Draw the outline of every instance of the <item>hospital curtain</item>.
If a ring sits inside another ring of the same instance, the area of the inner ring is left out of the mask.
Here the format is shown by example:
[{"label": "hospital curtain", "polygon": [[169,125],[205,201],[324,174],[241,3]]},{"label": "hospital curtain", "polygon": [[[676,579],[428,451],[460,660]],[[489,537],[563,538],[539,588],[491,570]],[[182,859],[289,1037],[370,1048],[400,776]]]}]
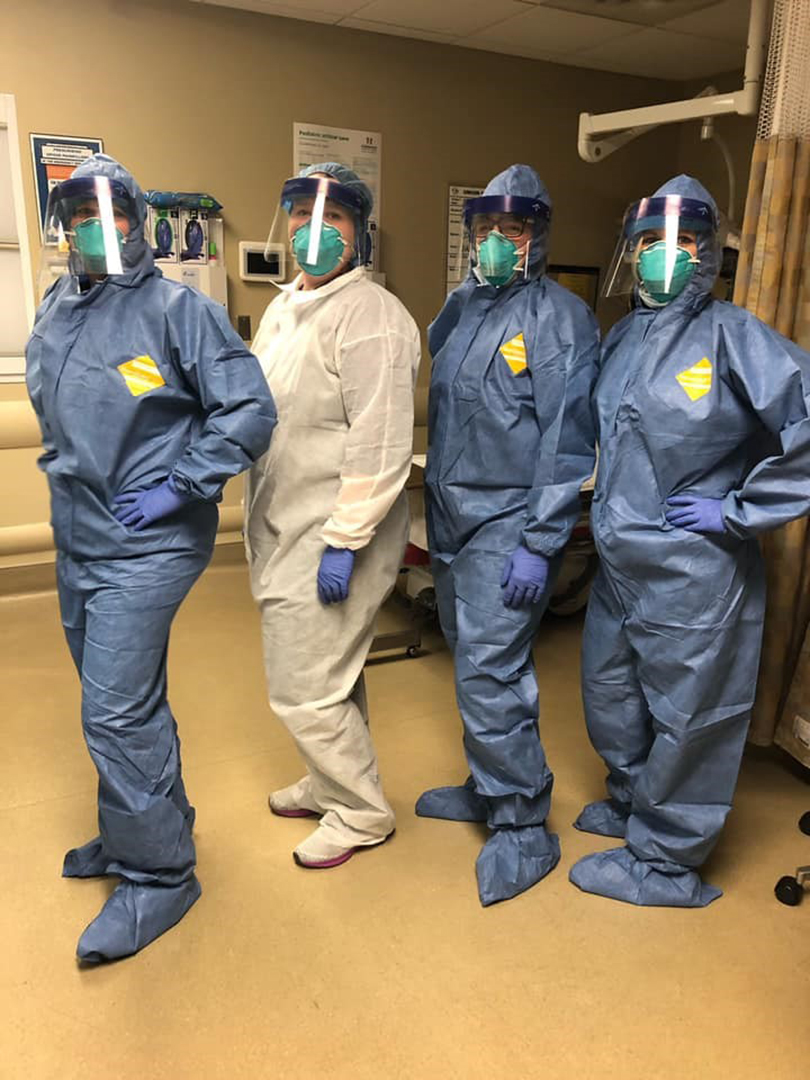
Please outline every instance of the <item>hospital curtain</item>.
[{"label": "hospital curtain", "polygon": [[[810,0],[775,0],[772,33],[743,225],[734,301],[810,351]],[[768,602],[757,696],[749,738],[758,745],[779,744],[805,765],[810,767],[810,530],[807,519],[801,519],[762,538],[768,578]]]}]

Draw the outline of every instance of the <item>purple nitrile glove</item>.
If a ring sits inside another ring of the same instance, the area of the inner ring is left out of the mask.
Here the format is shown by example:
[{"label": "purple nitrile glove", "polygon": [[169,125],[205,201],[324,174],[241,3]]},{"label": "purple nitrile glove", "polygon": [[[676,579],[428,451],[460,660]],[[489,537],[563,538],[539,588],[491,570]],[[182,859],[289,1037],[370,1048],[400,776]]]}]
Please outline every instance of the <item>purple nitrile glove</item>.
[{"label": "purple nitrile glove", "polygon": [[317,586],[319,598],[323,604],[340,603],[348,598],[350,578],[352,574],[355,556],[355,551],[348,549],[340,549],[328,546],[322,555],[317,576]]},{"label": "purple nitrile glove", "polygon": [[176,492],[170,481],[166,480],[156,487],[139,491],[121,492],[114,497],[113,515],[125,526],[135,531],[141,531],[157,520],[172,514],[191,500],[187,497]]},{"label": "purple nitrile glove", "polygon": [[722,510],[722,499],[684,495],[677,495],[669,498],[667,502],[671,509],[666,512],[666,520],[672,525],[692,532],[721,534],[727,532]]},{"label": "purple nitrile glove", "polygon": [[509,608],[516,608],[537,603],[542,599],[548,579],[549,560],[544,556],[533,553],[520,544],[505,563],[501,584],[504,593],[503,597],[505,606]]}]

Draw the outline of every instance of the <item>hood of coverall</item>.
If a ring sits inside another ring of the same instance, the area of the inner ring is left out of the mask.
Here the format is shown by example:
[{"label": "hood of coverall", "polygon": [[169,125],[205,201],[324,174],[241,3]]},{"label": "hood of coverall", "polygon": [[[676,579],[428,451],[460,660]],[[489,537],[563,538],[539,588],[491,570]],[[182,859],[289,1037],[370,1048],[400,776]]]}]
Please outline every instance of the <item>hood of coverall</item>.
[{"label": "hood of coverall", "polygon": [[[518,196],[539,200],[546,204],[551,212],[552,204],[549,192],[534,168],[524,164],[514,164],[495,176],[487,185],[484,192],[485,196],[501,195]],[[535,224],[535,235],[529,248],[528,279],[536,279],[545,272],[548,256],[550,225],[543,220]],[[526,279],[520,274],[512,284],[518,284]]]},{"label": "hood of coverall", "polygon": [[369,218],[373,208],[373,196],[370,189],[351,168],[336,162],[326,162],[307,166],[301,170],[298,176],[305,177],[320,173],[330,176],[341,185],[353,191],[359,198],[362,204],[361,214],[356,219],[356,233],[355,252],[351,261],[351,266],[365,265],[371,258],[371,240],[368,228]]},{"label": "hood of coverall", "polygon": [[[132,174],[114,158],[102,153],[97,153],[90,157],[73,171],[71,178],[102,176],[118,182],[124,186],[131,197],[135,208],[135,218],[130,220],[130,232],[122,251],[122,262],[125,269],[125,278],[153,271],[154,263],[152,251],[146,239],[144,230],[146,213],[146,206],[141,189]],[[120,283],[121,275],[115,279]]]},{"label": "hood of coverall", "polygon": [[[676,308],[680,310],[686,310],[703,305],[711,292],[720,270],[722,254],[717,230],[708,230],[703,232],[697,232],[697,254],[700,261],[692,277],[680,295],[675,298],[661,310]],[[672,178],[660,186],[653,194],[653,198],[669,195],[676,195],[703,202],[710,206],[713,212],[715,221],[718,221],[718,210],[715,200],[704,186],[694,178],[683,173]]]}]

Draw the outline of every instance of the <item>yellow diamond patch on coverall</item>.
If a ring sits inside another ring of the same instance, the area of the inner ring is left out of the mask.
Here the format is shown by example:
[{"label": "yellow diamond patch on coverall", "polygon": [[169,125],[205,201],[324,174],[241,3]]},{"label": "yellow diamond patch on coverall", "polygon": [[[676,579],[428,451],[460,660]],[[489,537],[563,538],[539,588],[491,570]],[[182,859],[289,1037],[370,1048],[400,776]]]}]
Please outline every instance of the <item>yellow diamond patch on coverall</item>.
[{"label": "yellow diamond patch on coverall", "polygon": [[148,355],[142,355],[117,366],[124,379],[128,389],[133,396],[138,396],[164,385],[165,381],[152,358]]},{"label": "yellow diamond patch on coverall", "polygon": [[710,392],[712,385],[712,365],[708,358],[704,357],[701,361],[676,376],[678,381],[692,401],[696,401]]},{"label": "yellow diamond patch on coverall", "polygon": [[512,372],[516,375],[525,370],[527,366],[526,351],[525,343],[522,331],[518,335],[502,345],[499,350],[505,359]]}]

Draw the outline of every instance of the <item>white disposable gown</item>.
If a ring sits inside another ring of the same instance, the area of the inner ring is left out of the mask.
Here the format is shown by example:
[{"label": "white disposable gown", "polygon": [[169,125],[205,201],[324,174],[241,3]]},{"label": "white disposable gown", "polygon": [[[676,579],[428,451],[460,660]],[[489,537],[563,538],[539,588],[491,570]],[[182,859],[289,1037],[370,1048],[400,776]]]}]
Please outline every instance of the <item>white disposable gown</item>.
[{"label": "white disposable gown", "polygon": [[[393,587],[407,540],[408,512],[404,487],[412,462],[413,392],[420,356],[419,330],[396,297],[370,281],[362,268],[356,268],[314,290],[302,290],[300,278],[284,288],[268,307],[252,346],[275,397],[279,420],[269,452],[250,470],[246,493],[246,544],[253,594],[261,612],[264,659],[270,705],[292,734],[308,769],[297,789],[302,805],[321,813],[324,838],[342,847],[377,844],[392,832],[395,817],[383,793],[369,728],[362,674],[378,609]],[[357,552],[347,601],[323,605],[317,594],[317,567],[327,545]]]}]

